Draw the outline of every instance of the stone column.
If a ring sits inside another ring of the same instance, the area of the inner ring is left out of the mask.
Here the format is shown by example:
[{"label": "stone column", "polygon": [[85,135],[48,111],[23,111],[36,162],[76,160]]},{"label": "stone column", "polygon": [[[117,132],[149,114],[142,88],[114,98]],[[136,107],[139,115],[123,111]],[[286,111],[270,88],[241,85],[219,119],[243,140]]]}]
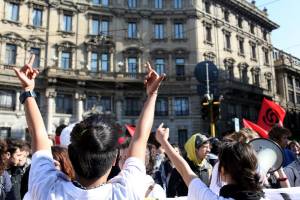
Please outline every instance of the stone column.
[{"label": "stone column", "polygon": [[83,101],[86,97],[86,95],[82,93],[78,93],[78,91],[75,95],[76,103],[76,121],[81,121],[82,119],[82,118],[84,111]]},{"label": "stone column", "polygon": [[53,120],[53,115],[55,111],[55,102],[56,92],[54,88],[50,88],[46,90],[47,105],[46,122],[46,127],[48,134],[53,134],[54,132],[54,130],[52,130]]},{"label": "stone column", "polygon": [[20,95],[20,91],[16,91],[15,107],[15,110],[18,111],[20,110],[20,104],[21,106],[19,99]]},{"label": "stone column", "polygon": [[117,94],[115,100],[116,98],[116,117],[117,121],[121,123],[123,119],[122,115],[123,111],[123,101],[124,103],[123,93],[121,92]]},{"label": "stone column", "polygon": [[296,91],[296,87],[295,76],[292,76],[293,92],[294,99],[295,105],[297,102],[297,96],[296,93],[297,95]]}]

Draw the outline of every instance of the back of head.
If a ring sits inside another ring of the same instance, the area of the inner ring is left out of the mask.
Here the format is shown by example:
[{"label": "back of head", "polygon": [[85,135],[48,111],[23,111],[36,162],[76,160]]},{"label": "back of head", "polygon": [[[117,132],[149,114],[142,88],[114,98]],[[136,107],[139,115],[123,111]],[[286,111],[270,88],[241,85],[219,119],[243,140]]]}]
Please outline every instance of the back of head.
[{"label": "back of head", "polygon": [[276,142],[279,142],[282,137],[283,136],[285,135],[289,137],[291,136],[291,132],[287,129],[278,125],[274,125],[276,126],[273,126],[271,130],[270,129],[268,136],[269,134],[269,139],[270,139]]},{"label": "back of head", "polygon": [[64,124],[59,125],[56,129],[55,132],[56,137],[57,136],[60,136],[62,131],[65,127],[68,127]]},{"label": "back of head", "polygon": [[119,126],[113,122],[110,116],[95,114],[85,119],[79,123],[75,125],[71,133],[71,143],[68,147],[69,156],[77,176],[87,179],[94,179],[99,178],[106,174],[111,167],[117,155],[118,139],[118,130]]},{"label": "back of head", "polygon": [[237,142],[227,142],[222,145],[219,156],[219,173],[220,173],[222,166],[225,173],[230,175],[230,176],[235,183],[244,190],[257,191],[261,190],[261,186],[259,182],[259,176],[256,171],[258,164],[255,151],[249,144]]}]

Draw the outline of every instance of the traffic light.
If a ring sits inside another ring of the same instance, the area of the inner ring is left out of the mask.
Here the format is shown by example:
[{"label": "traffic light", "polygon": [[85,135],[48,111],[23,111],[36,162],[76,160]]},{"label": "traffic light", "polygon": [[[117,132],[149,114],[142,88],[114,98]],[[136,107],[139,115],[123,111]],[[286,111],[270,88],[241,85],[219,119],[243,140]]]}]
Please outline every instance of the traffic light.
[{"label": "traffic light", "polygon": [[207,98],[203,98],[205,99],[202,99],[201,103],[202,109],[201,107],[202,119],[204,120],[208,118],[209,116],[209,109],[210,111],[209,105],[210,107],[209,103],[210,104],[208,99]]},{"label": "traffic light", "polygon": [[213,120],[216,121],[220,119],[221,118],[220,111],[221,111],[220,108],[220,101],[216,100],[213,100],[212,104],[212,108]]}]

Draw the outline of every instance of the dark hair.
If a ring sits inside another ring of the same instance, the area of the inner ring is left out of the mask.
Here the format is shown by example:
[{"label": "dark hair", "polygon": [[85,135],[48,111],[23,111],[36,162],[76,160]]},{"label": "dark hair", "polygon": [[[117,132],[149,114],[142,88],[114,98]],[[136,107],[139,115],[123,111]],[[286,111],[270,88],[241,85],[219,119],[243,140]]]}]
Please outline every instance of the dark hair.
[{"label": "dark hair", "polygon": [[280,141],[280,139],[281,139],[283,135],[287,135],[289,137],[292,135],[290,131],[287,129],[278,125],[274,125],[276,126],[273,126],[271,130],[270,129],[268,136],[269,134],[269,139],[274,140],[276,142]]},{"label": "dark hair", "polygon": [[261,185],[259,181],[260,177],[256,170],[258,166],[258,163],[255,151],[249,144],[237,142],[225,142],[222,146],[220,150],[219,157],[219,174],[220,174],[222,166],[225,173],[230,175],[232,179],[242,190],[257,191],[261,191]]},{"label": "dark hair", "polygon": [[59,125],[56,129],[55,132],[56,137],[57,136],[60,136],[62,131],[65,127],[68,127],[64,124]]},{"label": "dark hair", "polygon": [[74,180],[75,176],[75,173],[73,167],[69,158],[68,151],[66,148],[59,146],[52,146],[51,149],[53,157],[53,159],[59,162],[60,163],[61,171],[65,173],[71,180]]},{"label": "dark hair", "polygon": [[1,176],[3,172],[6,168],[7,166],[7,160],[5,156],[3,156],[6,152],[7,154],[7,145],[6,141],[2,140],[0,140],[0,157],[1,155],[0,160],[0,174]]},{"label": "dark hair", "polygon": [[151,132],[148,139],[147,143],[150,144],[154,145],[156,148],[157,149],[161,146],[159,142],[156,140],[155,136],[155,132]]},{"label": "dark hair", "polygon": [[113,162],[117,155],[118,139],[118,132],[119,126],[112,121],[111,117],[106,115],[94,114],[75,125],[71,133],[71,143],[68,147],[68,151],[71,162],[77,175],[83,178],[88,179],[93,179],[101,177],[112,167]]},{"label": "dark hair", "polygon": [[21,151],[24,145],[24,142],[20,140],[12,139],[8,139],[7,142],[8,149],[7,150],[12,156],[17,150],[18,148]]}]

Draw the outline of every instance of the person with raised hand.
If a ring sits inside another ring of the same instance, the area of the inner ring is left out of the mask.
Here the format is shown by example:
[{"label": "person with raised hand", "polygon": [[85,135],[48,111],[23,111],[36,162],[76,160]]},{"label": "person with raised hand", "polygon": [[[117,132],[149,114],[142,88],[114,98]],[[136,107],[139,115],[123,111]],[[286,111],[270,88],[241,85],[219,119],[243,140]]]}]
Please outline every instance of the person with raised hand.
[{"label": "person with raised hand", "polygon": [[239,200],[260,200],[265,199],[259,179],[259,175],[256,171],[258,164],[255,151],[249,144],[245,144],[238,142],[233,142],[225,143],[222,147],[219,154],[219,165],[218,174],[221,180],[226,182],[227,184],[220,189],[220,196],[216,194],[203,183],[191,169],[187,162],[178,154],[168,141],[169,133],[169,129],[163,127],[163,122],[158,128],[156,132],[156,138],[165,150],[166,153],[184,180],[188,188],[188,200],[203,200],[201,199],[218,200],[232,199]]},{"label": "person with raised hand", "polygon": [[149,63],[145,64],[148,73],[145,80],[145,84],[148,97],[141,112],[135,133],[129,148],[128,158],[125,162],[124,166],[119,175],[107,182],[107,178],[114,162],[117,158],[117,154],[119,127],[113,120],[105,115],[93,115],[76,124],[71,133],[71,142],[68,147],[68,151],[75,173],[75,180],[72,181],[61,172],[55,169],[55,166],[48,137],[42,117],[35,100],[33,91],[36,77],[39,72],[31,67],[35,57],[31,57],[30,62],[20,69],[14,68],[15,72],[25,90],[20,99],[25,106],[26,118],[30,132],[32,136],[33,155],[31,168],[29,176],[29,187],[24,199],[36,200],[75,199],[89,199],[93,200],[104,199],[143,199],[146,191],[144,178],[146,175],[144,162],[147,142],[153,122],[155,104],[158,90],[164,75],[160,76],[152,69]]}]

